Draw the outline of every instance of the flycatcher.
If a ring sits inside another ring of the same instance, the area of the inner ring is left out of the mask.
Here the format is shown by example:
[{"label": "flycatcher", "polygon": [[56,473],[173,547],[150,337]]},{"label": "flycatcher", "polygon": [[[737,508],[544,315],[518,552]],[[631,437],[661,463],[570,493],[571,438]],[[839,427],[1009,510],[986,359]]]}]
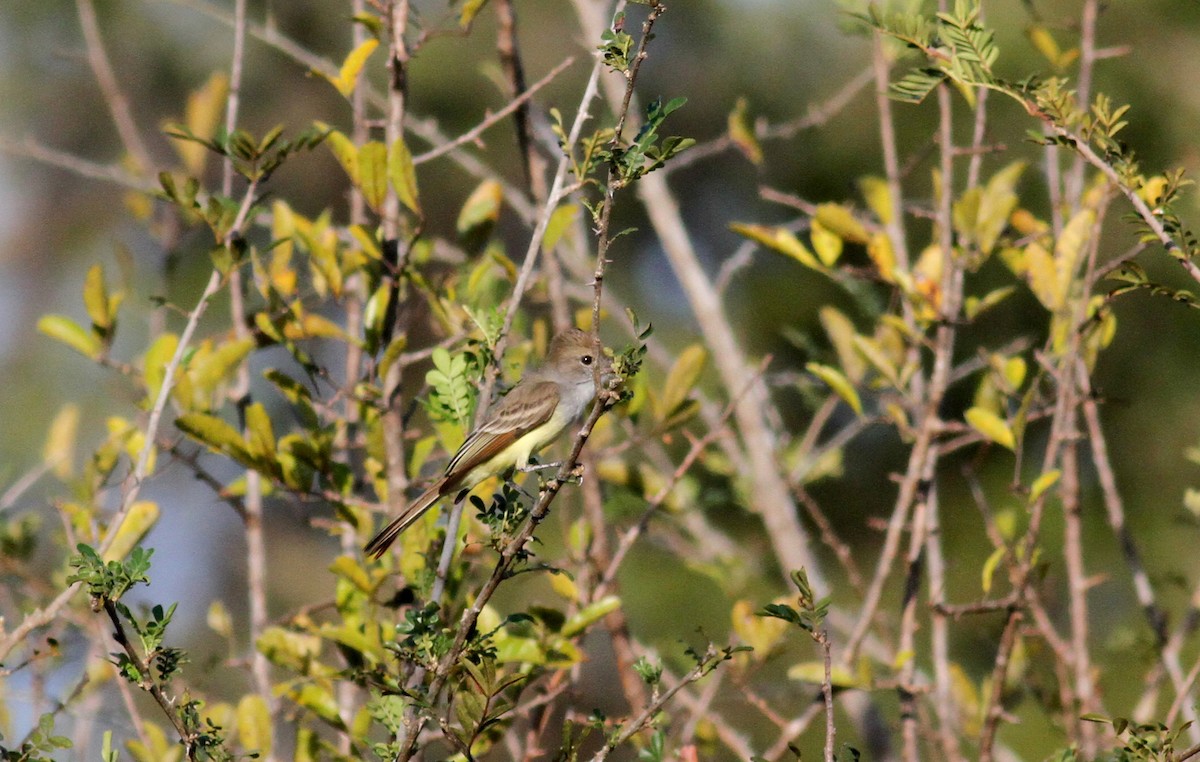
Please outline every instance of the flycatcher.
[{"label": "flycatcher", "polygon": [[442,497],[456,493],[455,502],[461,502],[472,488],[489,477],[516,468],[525,469],[531,455],[550,443],[573,421],[580,417],[596,395],[595,372],[598,366],[601,385],[606,386],[615,376],[609,358],[598,352],[591,335],[573,327],[558,334],[552,339],[545,362],[540,368],[527,371],[516,386],[488,412],[486,419],[469,435],[450,461],[442,477],[412,502],[364,547],[368,555],[379,558],[402,532],[415,522]]}]

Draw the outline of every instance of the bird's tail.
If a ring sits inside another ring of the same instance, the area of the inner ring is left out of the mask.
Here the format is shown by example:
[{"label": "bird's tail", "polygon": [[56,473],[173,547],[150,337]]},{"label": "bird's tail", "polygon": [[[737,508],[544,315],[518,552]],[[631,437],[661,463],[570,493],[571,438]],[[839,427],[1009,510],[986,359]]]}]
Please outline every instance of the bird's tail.
[{"label": "bird's tail", "polygon": [[409,504],[402,513],[389,523],[368,542],[364,549],[366,554],[375,558],[380,558],[403,531],[414,523],[444,495],[443,490],[445,486],[445,479],[441,479]]}]

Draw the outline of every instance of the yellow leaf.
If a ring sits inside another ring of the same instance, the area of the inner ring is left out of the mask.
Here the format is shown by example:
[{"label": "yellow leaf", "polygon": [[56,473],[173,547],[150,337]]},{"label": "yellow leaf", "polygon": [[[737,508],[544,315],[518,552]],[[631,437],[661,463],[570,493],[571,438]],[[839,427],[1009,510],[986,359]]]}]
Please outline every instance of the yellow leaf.
[{"label": "yellow leaf", "polygon": [[206,621],[209,628],[219,635],[226,638],[230,637],[232,630],[232,619],[228,611],[220,599],[214,599],[210,605],[206,617]]},{"label": "yellow leaf", "polygon": [[44,463],[50,466],[57,478],[66,479],[72,475],[74,468],[73,458],[80,415],[80,408],[72,402],[63,406],[52,422],[42,453]]},{"label": "yellow leaf", "polygon": [[981,585],[982,591],[985,596],[991,592],[995,572],[1000,562],[1005,556],[1007,551],[1006,547],[1002,546],[995,549],[986,560],[981,570]]},{"label": "yellow leaf", "polygon": [[707,351],[701,343],[695,343],[685,348],[679,355],[667,376],[657,411],[659,420],[665,419],[684,403],[694,387],[707,361]]},{"label": "yellow leaf", "polygon": [[1061,297],[1060,307],[1065,305],[1071,284],[1082,260],[1091,236],[1095,220],[1095,213],[1090,209],[1083,209],[1070,219],[1055,243],[1054,255],[1056,272],[1056,288]]},{"label": "yellow leaf", "polygon": [[1031,485],[1029,499],[1030,503],[1036,502],[1045,492],[1057,482],[1061,475],[1061,471],[1057,469],[1046,472],[1040,475]]},{"label": "yellow leaf", "polygon": [[250,453],[258,457],[274,459],[276,452],[276,441],[271,421],[264,405],[260,402],[255,402],[245,408],[246,446]]},{"label": "yellow leaf", "polygon": [[1015,450],[1015,439],[1012,431],[1005,420],[990,410],[979,407],[972,407],[966,411],[965,416],[966,422],[974,429],[988,439],[1010,450]]},{"label": "yellow leaf", "polygon": [[563,573],[549,574],[549,582],[551,587],[557,594],[570,601],[574,601],[578,600],[579,594],[577,585],[567,574]]},{"label": "yellow leaf", "polygon": [[858,182],[860,191],[869,208],[885,226],[891,222],[893,213],[890,194],[886,180],[876,176],[863,176]]},{"label": "yellow leaf", "polygon": [[896,262],[894,250],[890,239],[886,233],[881,231],[871,235],[870,239],[867,245],[867,252],[869,257],[875,265],[882,280],[888,283],[896,283],[895,268]]},{"label": "yellow leaf", "polygon": [[874,340],[861,335],[856,334],[852,339],[854,347],[878,372],[894,385],[898,385],[898,371],[895,365],[885,352],[880,344]]},{"label": "yellow leaf", "polygon": [[1040,302],[1049,310],[1056,311],[1065,305],[1065,292],[1060,292],[1054,258],[1041,244],[1035,241],[1026,246],[1022,259],[1024,270],[1031,289]]},{"label": "yellow leaf", "polygon": [[83,297],[85,307],[93,325],[102,331],[107,331],[112,325],[112,316],[109,310],[109,301],[103,267],[99,264],[95,264],[89,270],[85,278]]},{"label": "yellow leaf", "polygon": [[373,592],[375,588],[367,572],[353,556],[340,554],[328,568],[332,573],[347,580],[362,592],[369,594]]},{"label": "yellow leaf", "polygon": [[809,361],[805,367],[808,371],[822,380],[844,401],[850,406],[857,415],[861,416],[863,412],[860,398],[854,386],[842,372],[835,368]]},{"label": "yellow leaf", "polygon": [[838,356],[839,365],[852,383],[857,384],[863,380],[867,367],[861,354],[854,349],[853,337],[857,334],[854,325],[849,318],[832,306],[824,306],[818,311],[819,320]]},{"label": "yellow leaf", "polygon": [[388,172],[389,178],[400,202],[414,213],[420,214],[419,195],[416,173],[412,155],[402,137],[393,141],[388,158]]},{"label": "yellow leaf", "polygon": [[592,624],[620,608],[621,600],[618,596],[610,595],[597,600],[570,617],[564,622],[561,633],[564,637],[573,637],[583,632]]},{"label": "yellow leaf", "polygon": [[456,229],[459,234],[464,236],[482,226],[493,224],[498,219],[503,198],[503,188],[499,183],[493,180],[485,180],[477,186],[463,205],[456,222]]},{"label": "yellow leaf", "polygon": [[370,141],[358,149],[358,164],[359,186],[367,203],[376,211],[380,211],[386,197],[388,176],[387,169],[387,150],[383,143],[376,141]]},{"label": "yellow leaf", "polygon": [[817,206],[814,222],[844,241],[860,244],[866,244],[869,236],[866,228],[854,215],[848,207],[835,203],[825,203]]},{"label": "yellow leaf", "polygon": [[88,331],[71,319],[62,315],[45,315],[38,320],[37,327],[40,332],[67,345],[89,358],[95,358],[101,352],[101,343],[94,333]]},{"label": "yellow leaf", "polygon": [[789,625],[787,621],[773,617],[758,616],[754,605],[750,601],[742,599],[735,602],[731,609],[731,619],[734,632],[740,640],[754,649],[753,658],[758,661],[766,659],[775,646],[779,644],[786,634]]},{"label": "yellow leaf", "polygon": [[270,758],[272,746],[272,724],[268,708],[264,699],[256,694],[245,694],[238,703],[236,711],[236,723],[239,741],[244,752],[256,753],[259,758]]},{"label": "yellow leaf", "polygon": [[[790,679],[818,685],[823,684],[825,675],[824,663],[816,661],[798,663],[787,669],[787,675]],[[830,670],[831,685],[836,688],[852,688],[857,687],[858,683],[853,673],[844,666],[835,663]]]},{"label": "yellow leaf", "polygon": [[738,97],[734,109],[729,115],[727,121],[728,135],[735,146],[754,165],[760,165],[763,160],[763,153],[756,136],[748,114],[748,103],[745,97]]},{"label": "yellow leaf", "polygon": [[732,231],[757,242],[773,250],[791,257],[806,266],[816,270],[824,269],[813,254],[792,232],[782,228],[774,228],[761,225],[741,223],[731,223],[729,227]]},{"label": "yellow leaf", "polygon": [[[189,94],[185,108],[184,123],[191,133],[200,139],[210,139],[214,136],[226,108],[228,93],[228,77],[224,72],[218,71],[213,73],[201,87]],[[206,147],[194,141],[171,141],[189,174],[200,175],[203,171],[205,161],[210,153]]]},{"label": "yellow leaf", "polygon": [[810,239],[814,250],[821,263],[826,267],[832,267],[840,257],[843,249],[843,239],[820,223],[816,218],[811,222]]},{"label": "yellow leaf", "polygon": [[548,221],[542,243],[543,252],[551,251],[578,215],[579,209],[578,205],[573,203],[566,203],[556,208]]},{"label": "yellow leaf", "polygon": [[149,501],[138,501],[131,506],[120,526],[116,531],[116,538],[103,555],[104,562],[123,560],[128,554],[144,537],[157,521],[160,515],[157,503]]},{"label": "yellow leaf", "polygon": [[336,80],[331,80],[344,97],[349,97],[357,85],[359,75],[366,61],[379,44],[377,39],[369,38],[360,44],[347,56],[342,65]]},{"label": "yellow leaf", "polygon": [[347,136],[322,122],[317,122],[316,126],[320,129],[328,131],[325,141],[354,186],[359,186],[359,168],[358,149]]}]

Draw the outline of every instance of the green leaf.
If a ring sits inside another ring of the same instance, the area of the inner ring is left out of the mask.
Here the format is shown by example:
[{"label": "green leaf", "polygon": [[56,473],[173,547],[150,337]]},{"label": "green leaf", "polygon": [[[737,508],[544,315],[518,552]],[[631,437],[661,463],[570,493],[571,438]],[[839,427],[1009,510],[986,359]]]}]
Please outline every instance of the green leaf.
[{"label": "green leaf", "polygon": [[1004,419],[992,411],[982,407],[972,407],[966,411],[964,416],[968,425],[988,439],[1010,450],[1015,450],[1015,440],[1013,432]]},{"label": "green leaf", "polygon": [[41,317],[36,325],[40,332],[67,345],[89,358],[94,358],[100,355],[102,347],[100,340],[95,334],[85,329],[70,318],[62,315],[53,314]]},{"label": "green leaf", "polygon": [[668,374],[663,386],[663,390],[658,406],[658,418],[664,420],[686,401],[704,368],[707,360],[707,352],[702,343],[695,343],[682,350]]},{"label": "green leaf", "polygon": [[416,174],[412,154],[401,136],[392,143],[388,157],[388,177],[401,203],[416,214],[420,214],[419,194]]},{"label": "green leaf", "polygon": [[620,608],[621,600],[618,596],[610,595],[594,602],[567,619],[562,628],[561,633],[564,637],[573,637],[581,633],[597,621]]},{"label": "green leaf", "polygon": [[370,141],[358,149],[358,162],[359,186],[367,203],[377,212],[381,210],[387,193],[388,171],[387,147],[379,141]]},{"label": "green leaf", "polygon": [[805,365],[808,371],[822,380],[843,400],[848,404],[857,415],[861,416],[863,412],[861,400],[854,386],[842,372],[835,368],[814,362],[810,362]]}]

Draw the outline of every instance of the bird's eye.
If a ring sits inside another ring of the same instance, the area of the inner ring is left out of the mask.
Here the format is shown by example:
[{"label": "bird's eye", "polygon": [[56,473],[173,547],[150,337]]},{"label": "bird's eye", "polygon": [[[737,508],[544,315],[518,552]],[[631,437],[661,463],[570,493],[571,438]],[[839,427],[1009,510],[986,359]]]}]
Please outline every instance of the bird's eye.
[{"label": "bird's eye", "polygon": [[583,355],[581,358],[581,363],[586,366],[590,366],[593,362],[593,355]]}]

